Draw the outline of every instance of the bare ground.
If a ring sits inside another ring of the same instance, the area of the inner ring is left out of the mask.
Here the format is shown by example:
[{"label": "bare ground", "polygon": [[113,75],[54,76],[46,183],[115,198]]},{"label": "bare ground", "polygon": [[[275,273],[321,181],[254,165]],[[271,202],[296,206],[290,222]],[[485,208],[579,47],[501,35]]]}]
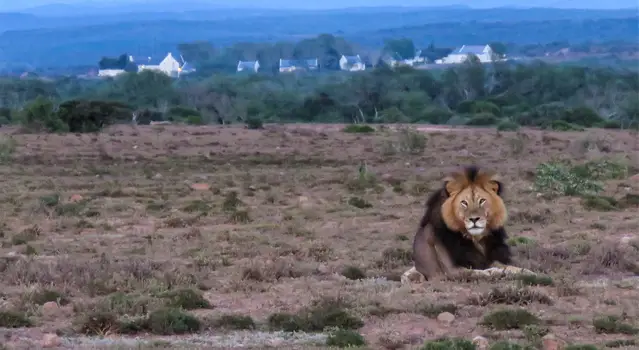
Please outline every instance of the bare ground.
[{"label": "bare ground", "polygon": [[[617,315],[630,325],[638,325],[639,219],[637,206],[605,211],[586,209],[578,197],[545,198],[532,189],[536,165],[554,159],[584,160],[606,158],[624,161],[631,170],[626,178],[606,182],[605,194],[617,198],[639,191],[639,151],[638,135],[620,131],[591,131],[579,133],[553,133],[531,130],[514,133],[475,129],[427,129],[426,149],[418,154],[402,153],[397,146],[403,141],[389,128],[375,134],[348,134],[333,126],[273,125],[263,130],[248,130],[237,127],[119,126],[97,135],[26,135],[7,130],[0,152],[6,149],[10,132],[16,149],[2,153],[0,192],[2,196],[0,258],[2,309],[23,312],[34,323],[32,327],[1,330],[8,348],[33,348],[45,333],[59,333],[62,348],[132,347],[145,338],[153,349],[190,336],[161,337],[152,335],[91,337],[78,337],[78,321],[112,294],[145,295],[183,287],[198,288],[213,307],[189,311],[204,320],[227,314],[251,315],[260,331],[271,313],[295,312],[324,297],[345,300],[349,312],[365,321],[360,330],[370,348],[412,348],[431,338],[484,336],[491,340],[527,341],[521,330],[497,331],[478,324],[490,311],[513,306],[496,299],[479,306],[471,300],[497,288],[524,288],[511,281],[443,281],[400,287],[399,275],[412,265],[408,254],[428,190],[436,187],[444,173],[461,164],[476,163],[498,170],[507,184],[506,202],[510,211],[509,236],[529,238],[514,248],[518,265],[551,276],[553,285],[529,287],[548,296],[550,303],[523,303],[522,307],[541,318],[553,334],[567,343],[591,343],[601,347],[612,341],[636,341],[636,335],[596,333],[592,319],[604,315]],[[188,347],[274,346],[280,348],[311,348],[313,342],[324,342],[323,335],[298,335],[294,342],[289,336],[228,331],[209,326]],[[41,290],[55,290],[68,301],[49,311],[32,295]],[[363,160],[376,183],[359,192],[358,168]],[[449,325],[436,320],[438,309],[454,303],[455,320]],[[354,281],[342,275],[346,267],[357,267],[367,278]],[[231,191],[237,191],[239,202],[229,209],[227,201]],[[366,205],[353,205],[352,198],[361,199]]]}]

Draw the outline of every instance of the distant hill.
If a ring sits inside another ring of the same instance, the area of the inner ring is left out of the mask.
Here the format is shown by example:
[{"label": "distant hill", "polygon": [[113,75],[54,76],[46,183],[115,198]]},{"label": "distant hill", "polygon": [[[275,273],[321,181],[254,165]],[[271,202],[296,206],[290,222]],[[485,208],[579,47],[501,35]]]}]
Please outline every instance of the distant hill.
[{"label": "distant hill", "polygon": [[250,10],[226,9],[213,12],[202,11],[184,12],[132,13],[120,15],[105,15],[59,18],[45,18],[24,14],[0,14],[0,35],[0,62],[15,64],[21,63],[39,66],[61,66],[95,64],[103,55],[116,56],[124,52],[139,55],[164,55],[179,43],[200,40],[208,40],[218,47],[240,42],[251,42],[287,40],[294,41],[324,33],[339,35],[360,44],[378,48],[385,38],[400,37],[412,38],[418,45],[424,46],[432,42],[442,46],[454,46],[462,44],[478,44],[495,41],[529,44],[563,41],[574,43],[604,40],[636,41],[639,36],[639,21],[636,10],[616,10],[504,9],[471,10],[462,8],[418,9],[397,8],[375,9],[354,8],[343,10],[306,11],[294,10]]}]

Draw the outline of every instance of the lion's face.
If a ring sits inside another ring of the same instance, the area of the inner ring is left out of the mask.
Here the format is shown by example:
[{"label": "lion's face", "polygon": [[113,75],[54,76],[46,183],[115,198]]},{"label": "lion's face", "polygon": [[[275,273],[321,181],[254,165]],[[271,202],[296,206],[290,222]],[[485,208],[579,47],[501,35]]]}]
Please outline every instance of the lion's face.
[{"label": "lion's face", "polygon": [[506,208],[500,196],[501,184],[494,175],[482,172],[472,173],[457,173],[446,179],[445,190],[448,196],[442,206],[442,215],[447,226],[452,230],[462,232],[474,237],[481,237],[493,229],[502,227],[506,219]]},{"label": "lion's face", "polygon": [[480,236],[486,233],[487,229],[488,219],[491,215],[490,211],[492,198],[488,192],[477,186],[473,186],[464,189],[454,197],[455,215],[458,220],[462,222],[467,232],[473,236]]}]

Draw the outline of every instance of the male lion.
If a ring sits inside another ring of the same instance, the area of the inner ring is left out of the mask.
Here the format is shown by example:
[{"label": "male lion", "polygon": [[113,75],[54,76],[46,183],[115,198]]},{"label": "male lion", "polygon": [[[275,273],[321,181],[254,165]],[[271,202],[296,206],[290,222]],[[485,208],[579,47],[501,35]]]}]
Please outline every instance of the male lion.
[{"label": "male lion", "polygon": [[488,275],[499,274],[534,273],[528,270],[508,265],[512,262],[510,248],[506,243],[507,235],[504,227],[507,217],[506,207],[501,197],[503,186],[495,174],[480,169],[476,166],[469,166],[446,177],[442,187],[430,195],[426,204],[426,210],[414,238],[413,249],[414,267],[404,273],[401,279],[403,284],[413,280],[430,279],[454,275],[464,270],[473,274]]}]

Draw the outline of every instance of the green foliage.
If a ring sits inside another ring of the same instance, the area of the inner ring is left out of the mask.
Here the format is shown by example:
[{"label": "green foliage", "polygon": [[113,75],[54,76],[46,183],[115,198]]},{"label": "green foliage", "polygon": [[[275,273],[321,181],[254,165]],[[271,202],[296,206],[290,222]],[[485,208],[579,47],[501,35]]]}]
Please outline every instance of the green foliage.
[{"label": "green foliage", "polygon": [[159,297],[168,299],[167,305],[172,307],[181,308],[187,310],[197,309],[204,308],[211,308],[210,303],[204,298],[200,292],[192,289],[179,289],[175,290],[171,290],[159,295]]},{"label": "green foliage", "polygon": [[273,330],[279,330],[291,332],[293,331],[322,332],[325,328],[330,327],[347,330],[352,330],[361,328],[364,324],[360,318],[351,315],[345,309],[345,305],[338,300],[328,299],[324,299],[317,302],[310,307],[302,310],[296,314],[279,313],[273,314],[268,318],[268,325]]},{"label": "green foliage", "polygon": [[256,326],[255,322],[252,317],[245,315],[227,314],[219,317],[213,324],[215,327],[229,329],[239,330],[243,330],[254,329]]},{"label": "green foliage", "polygon": [[248,129],[256,130],[259,129],[263,129],[263,122],[260,118],[256,117],[249,117],[246,121],[246,125]]},{"label": "green foliage", "polygon": [[148,316],[145,326],[152,334],[169,335],[191,333],[197,332],[201,327],[201,322],[193,316],[178,309],[172,308],[163,308],[151,312]]},{"label": "green foliage", "polygon": [[473,126],[489,126],[494,125],[498,123],[498,118],[493,115],[494,114],[486,113],[478,113],[480,114],[473,115],[470,120],[466,121],[466,125]]},{"label": "green foliage", "polygon": [[639,334],[639,328],[632,325],[623,321],[620,317],[613,315],[608,315],[604,316],[593,318],[593,325],[597,333],[612,334],[621,334],[634,335]]},{"label": "green foliage", "polygon": [[603,190],[603,184],[598,179],[584,176],[585,174],[577,171],[565,164],[557,162],[541,163],[536,168],[534,187],[536,191],[553,196],[561,195],[574,196],[580,196],[595,195]]},{"label": "green foliage", "polygon": [[524,309],[519,308],[517,309],[503,309],[492,312],[484,316],[480,324],[497,330],[520,329],[527,325],[542,323],[541,320],[536,316]]},{"label": "green foliage", "polygon": [[0,310],[0,327],[9,328],[13,328],[32,327],[33,323],[27,316],[27,315],[16,311]]},{"label": "green foliage", "polygon": [[[340,72],[328,74],[267,74],[196,76],[175,80],[161,73],[147,70],[137,73],[126,73],[111,79],[97,80],[62,78],[51,81],[35,79],[0,79],[0,101],[4,107],[0,111],[5,122],[20,122],[26,129],[62,132],[95,130],[114,122],[130,122],[133,111],[137,111],[138,124],[146,124],[151,120],[165,120],[199,125],[206,123],[232,123],[287,122],[334,122],[367,125],[375,123],[416,122],[455,125],[497,125],[504,130],[513,130],[515,125],[544,127],[555,130],[581,130],[585,127],[608,126],[627,128],[638,123],[639,112],[637,72],[575,67],[555,66],[537,62],[527,65],[498,63],[489,67],[473,61],[439,70],[422,70],[405,67],[393,69],[382,67],[355,74]],[[299,43],[301,52],[314,55],[325,54],[324,60],[335,65],[336,52],[348,52],[350,48],[336,37],[322,36]],[[615,94],[600,93],[593,87],[615,86]],[[601,110],[588,108],[591,98],[600,101]],[[385,151],[398,153],[398,143],[388,145]],[[603,113],[612,117],[604,120]]]},{"label": "green foliage", "polygon": [[518,131],[520,128],[519,124],[513,121],[509,120],[503,120],[498,123],[497,128],[498,131]]}]

